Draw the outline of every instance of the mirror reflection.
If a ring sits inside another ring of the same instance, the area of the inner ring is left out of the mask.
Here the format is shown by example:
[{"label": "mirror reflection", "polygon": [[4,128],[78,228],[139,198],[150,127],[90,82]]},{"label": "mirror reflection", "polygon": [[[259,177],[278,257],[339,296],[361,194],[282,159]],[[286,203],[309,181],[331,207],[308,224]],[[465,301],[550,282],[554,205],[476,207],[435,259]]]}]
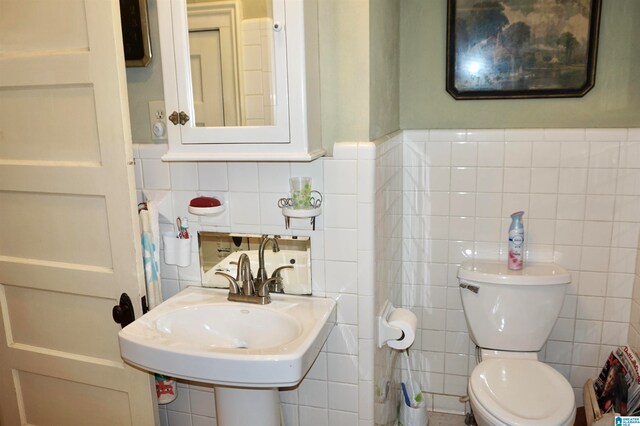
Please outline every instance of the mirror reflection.
[{"label": "mirror reflection", "polygon": [[272,0],[187,0],[187,7],[193,100],[196,127],[244,126],[262,126],[275,124],[274,109],[273,22]]},{"label": "mirror reflection", "polygon": [[[206,287],[229,288],[229,282],[222,276],[215,274],[220,271],[236,278],[238,261],[241,253],[246,253],[250,260],[251,271],[255,277],[260,265],[260,246],[264,236],[252,234],[236,234],[212,232],[199,232],[199,248],[202,285]],[[276,292],[291,294],[308,295],[312,294],[311,273],[310,237],[276,236],[277,246],[271,243],[265,245],[262,254],[267,277],[279,277],[279,284]]]}]

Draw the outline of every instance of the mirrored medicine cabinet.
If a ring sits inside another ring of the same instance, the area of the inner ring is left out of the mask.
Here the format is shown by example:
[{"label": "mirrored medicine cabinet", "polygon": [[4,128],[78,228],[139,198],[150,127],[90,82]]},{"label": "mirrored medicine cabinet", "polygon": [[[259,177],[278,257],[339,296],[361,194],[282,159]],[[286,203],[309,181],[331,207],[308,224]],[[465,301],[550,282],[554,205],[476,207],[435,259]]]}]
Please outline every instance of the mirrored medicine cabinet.
[{"label": "mirrored medicine cabinet", "polygon": [[318,45],[318,0],[157,0],[165,103],[168,118],[167,131],[169,150],[163,159],[167,161],[230,160],[309,161],[325,154],[321,147]]},{"label": "mirrored medicine cabinet", "polygon": [[[198,232],[202,285],[206,287],[225,288],[229,287],[228,279],[215,272],[221,272],[236,277],[238,260],[241,254],[245,253],[249,256],[252,273],[255,277],[259,267],[259,248],[264,236],[255,234],[245,234],[214,232]],[[277,291],[286,294],[308,295],[312,294],[311,269],[311,246],[309,237],[295,236],[276,236],[278,250],[274,252],[274,246],[272,242],[267,242],[263,254],[264,264],[268,278],[276,276],[280,278]]]}]

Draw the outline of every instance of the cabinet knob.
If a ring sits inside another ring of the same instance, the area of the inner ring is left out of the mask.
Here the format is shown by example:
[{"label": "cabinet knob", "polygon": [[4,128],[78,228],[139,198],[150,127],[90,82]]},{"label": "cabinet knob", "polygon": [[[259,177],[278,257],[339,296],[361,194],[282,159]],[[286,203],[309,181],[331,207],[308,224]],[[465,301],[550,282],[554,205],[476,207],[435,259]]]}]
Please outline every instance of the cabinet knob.
[{"label": "cabinet knob", "polygon": [[283,29],[283,25],[279,22],[277,21],[273,23],[273,29],[275,32],[279,32]]}]

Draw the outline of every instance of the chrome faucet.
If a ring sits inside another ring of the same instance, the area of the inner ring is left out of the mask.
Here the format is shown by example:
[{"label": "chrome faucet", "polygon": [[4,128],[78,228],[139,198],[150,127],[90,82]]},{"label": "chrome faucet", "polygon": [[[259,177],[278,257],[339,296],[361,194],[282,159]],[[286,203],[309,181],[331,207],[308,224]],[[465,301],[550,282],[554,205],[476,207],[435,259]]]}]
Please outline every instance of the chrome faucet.
[{"label": "chrome faucet", "polygon": [[270,238],[266,235],[264,235],[259,246],[258,253],[259,266],[256,279],[259,283],[263,283],[268,279],[266,271],[264,257],[264,252],[267,244],[270,240],[272,243],[272,249],[274,253],[281,251],[280,250],[279,245],[277,241],[277,237]]},{"label": "chrome faucet", "polygon": [[270,279],[265,269],[264,252],[267,244],[270,240],[272,243],[272,250],[276,253],[280,251],[279,245],[277,240],[277,236],[271,237],[264,235],[259,246],[258,252],[259,262],[259,266],[256,278],[257,283],[263,286],[267,284],[270,292],[274,292],[283,293],[282,277],[280,272],[284,269],[292,269],[293,265],[288,265],[279,267],[274,270]]},{"label": "chrome faucet", "polygon": [[258,304],[267,304],[271,302],[271,298],[269,292],[269,287],[270,279],[262,283],[258,283],[257,287],[250,268],[250,259],[246,253],[242,253],[238,259],[237,274],[235,278],[228,274],[218,271],[215,275],[220,275],[226,278],[229,282],[229,291],[228,300],[242,302]]}]

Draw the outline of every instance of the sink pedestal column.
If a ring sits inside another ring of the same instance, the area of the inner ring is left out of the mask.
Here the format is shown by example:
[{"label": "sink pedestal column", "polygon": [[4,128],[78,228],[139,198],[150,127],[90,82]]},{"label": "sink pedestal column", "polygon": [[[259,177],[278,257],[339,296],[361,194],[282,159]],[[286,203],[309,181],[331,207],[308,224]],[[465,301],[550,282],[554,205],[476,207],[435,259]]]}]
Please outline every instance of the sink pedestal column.
[{"label": "sink pedestal column", "polygon": [[279,392],[277,388],[242,388],[219,386],[215,386],[215,399],[217,422],[218,426],[245,426],[250,425],[273,426],[280,426],[280,405]]}]

